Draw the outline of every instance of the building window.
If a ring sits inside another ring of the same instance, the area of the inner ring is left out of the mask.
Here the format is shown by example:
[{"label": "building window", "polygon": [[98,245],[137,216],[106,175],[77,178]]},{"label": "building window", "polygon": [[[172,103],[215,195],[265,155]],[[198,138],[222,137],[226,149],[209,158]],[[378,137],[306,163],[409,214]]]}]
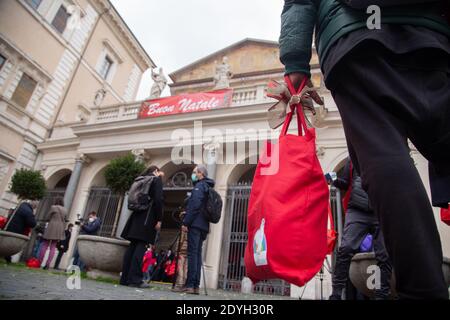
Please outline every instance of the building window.
[{"label": "building window", "polygon": [[112,64],[113,66],[113,61],[110,57],[106,56],[105,57],[101,65],[100,70],[99,72],[102,78],[106,80],[111,70]]},{"label": "building window", "polygon": [[14,102],[20,106],[24,108],[27,106],[34,91],[37,85],[37,82],[27,75],[23,74],[21,79],[11,99]]},{"label": "building window", "polygon": [[66,28],[68,20],[70,16],[65,7],[62,4],[58,10],[58,11],[54,19],[53,20],[52,25],[62,34]]},{"label": "building window", "polygon": [[4,56],[0,55],[0,71],[4,65],[6,61],[6,58]]},{"label": "building window", "polygon": [[43,0],[26,0],[26,1],[33,9],[37,10],[39,7],[42,1]]}]

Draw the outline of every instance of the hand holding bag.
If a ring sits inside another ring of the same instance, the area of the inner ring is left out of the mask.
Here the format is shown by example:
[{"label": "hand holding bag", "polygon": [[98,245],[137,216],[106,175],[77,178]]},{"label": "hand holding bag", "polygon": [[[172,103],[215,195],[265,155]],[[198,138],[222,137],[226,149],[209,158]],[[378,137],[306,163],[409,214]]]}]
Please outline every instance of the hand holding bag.
[{"label": "hand holding bag", "polygon": [[[298,91],[295,91],[289,78],[285,78],[291,93],[297,96],[298,102],[290,104],[290,111],[287,116],[277,144],[267,142],[266,147],[259,160],[253,182],[248,211],[248,240],[245,252],[245,263],[247,275],[254,283],[261,280],[278,278],[301,287],[315,276],[322,266],[328,250],[327,241],[327,227],[329,200],[329,190],[323,172],[316,154],[315,133],[314,128],[308,128],[298,94],[305,86],[307,78],[305,78]],[[286,134],[294,113],[296,111],[298,126],[298,135]]]}]

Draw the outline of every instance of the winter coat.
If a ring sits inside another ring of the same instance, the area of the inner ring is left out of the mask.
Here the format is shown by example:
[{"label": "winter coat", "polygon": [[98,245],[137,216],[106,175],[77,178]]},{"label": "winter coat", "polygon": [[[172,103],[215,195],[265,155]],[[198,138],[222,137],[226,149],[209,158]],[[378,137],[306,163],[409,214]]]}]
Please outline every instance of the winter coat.
[{"label": "winter coat", "polygon": [[58,250],[62,252],[67,252],[67,250],[68,250],[71,237],[71,233],[69,230],[65,230],[65,239],[58,242],[57,247]]},{"label": "winter coat", "polygon": [[142,211],[134,211],[129,218],[122,232],[121,237],[127,240],[133,241],[142,241],[148,244],[154,244],[156,236],[155,226],[158,221],[162,221],[163,213],[163,186],[161,178],[158,178],[153,180],[149,190],[149,195],[152,202],[151,205],[150,210]]},{"label": "winter coat", "polygon": [[43,239],[50,240],[65,240],[65,221],[67,214],[67,209],[61,206],[53,205],[50,210],[50,219],[47,227],[43,235]]},{"label": "winter coat", "polygon": [[[369,213],[373,213],[370,203],[368,195],[365,191],[362,186],[362,182],[361,178],[351,164],[350,160],[347,161],[344,167],[343,173],[338,179],[333,182],[333,185],[338,188],[343,190],[347,190],[351,187],[351,192],[349,201],[348,205],[348,209],[353,209],[357,210],[361,212]],[[350,175],[350,169],[351,168],[352,172]]]},{"label": "winter coat", "polygon": [[25,234],[28,229],[36,227],[36,222],[35,217],[33,213],[33,209],[29,203],[22,203],[19,207],[16,212],[12,217],[6,230],[7,231],[20,234]]},{"label": "winter coat", "polygon": [[149,267],[155,265],[155,264],[157,261],[158,260],[154,257],[154,253],[152,250],[148,250],[144,255],[143,259],[142,268],[142,272],[147,272],[149,269]]},{"label": "winter coat", "polygon": [[[315,26],[316,45],[321,65],[332,47],[337,41],[349,33],[356,30],[365,30],[372,32],[367,27],[367,20],[369,16],[365,10],[352,8],[340,2],[351,2],[356,3],[362,1],[354,0],[285,0],[281,18],[281,32],[279,40],[280,50],[280,58],[286,69],[286,73],[299,72],[310,75],[310,66],[313,31]],[[385,6],[389,4],[404,4],[406,0],[374,0],[365,2],[382,6],[382,24],[404,24],[427,28],[441,33],[450,37],[450,30],[445,14],[444,1],[421,0],[416,2],[429,2],[395,7]]]},{"label": "winter coat", "polygon": [[80,234],[85,235],[97,235],[99,230],[100,230],[101,224],[101,219],[97,217],[94,221],[86,223],[81,226],[81,230]]},{"label": "winter coat", "polygon": [[209,221],[207,220],[205,212],[206,208],[207,197],[209,188],[214,188],[215,182],[209,178],[205,178],[201,180],[194,183],[194,188],[188,201],[186,209],[186,214],[183,220],[183,224],[189,228],[196,228],[209,233]]}]

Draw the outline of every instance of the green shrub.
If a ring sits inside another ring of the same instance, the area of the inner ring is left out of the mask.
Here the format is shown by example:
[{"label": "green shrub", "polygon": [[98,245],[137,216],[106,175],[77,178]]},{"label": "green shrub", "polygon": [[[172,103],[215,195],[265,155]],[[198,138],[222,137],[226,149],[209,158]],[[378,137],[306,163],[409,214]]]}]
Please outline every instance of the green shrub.
[{"label": "green shrub", "polygon": [[107,186],[114,192],[122,195],[126,193],[130,188],[135,178],[145,170],[145,166],[142,162],[136,161],[134,155],[130,153],[124,156],[116,158],[110,161],[108,165],[105,170],[105,174],[104,174]]},{"label": "green shrub", "polygon": [[18,169],[12,177],[10,191],[18,196],[19,200],[40,200],[45,196],[46,192],[46,187],[45,180],[42,175],[40,171],[36,171],[25,169]]}]

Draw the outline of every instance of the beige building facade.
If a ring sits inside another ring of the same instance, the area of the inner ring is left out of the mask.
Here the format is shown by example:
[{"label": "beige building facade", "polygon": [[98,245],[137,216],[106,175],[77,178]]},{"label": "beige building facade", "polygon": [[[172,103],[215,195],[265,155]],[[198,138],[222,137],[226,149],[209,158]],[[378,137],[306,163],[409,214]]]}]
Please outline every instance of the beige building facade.
[{"label": "beige building facade", "polygon": [[[278,59],[278,45],[274,42],[251,39],[245,39],[195,62],[169,75],[174,82],[170,85],[172,95],[209,91],[213,89],[216,66],[227,56],[231,72],[230,86],[233,90],[232,107],[213,110],[139,119],[138,115],[142,101],[125,102],[108,100],[105,104],[96,106],[87,102],[86,107],[89,112],[85,122],[71,123],[68,117],[65,123],[56,127],[52,136],[37,146],[42,155],[41,166],[51,192],[58,192],[57,188],[66,175],[71,173],[73,178],[67,186],[74,195],[70,216],[72,222],[93,210],[97,211],[103,222],[101,236],[117,237],[130,213],[124,209],[119,213],[117,206],[118,198],[107,189],[104,177],[104,169],[112,158],[132,152],[135,156],[149,164],[156,164],[164,171],[165,211],[160,246],[167,249],[179,230],[172,216],[193,186],[189,178],[195,163],[208,163],[210,174],[216,181],[216,188],[224,200],[223,217],[218,224],[212,225],[204,250],[205,279],[207,287],[239,290],[245,271],[243,263],[243,252],[246,241],[246,213],[253,175],[260,150],[268,136],[276,138],[280,132],[269,130],[266,115],[267,109],[275,102],[265,94],[268,81],[273,79],[283,81],[283,68]],[[325,102],[325,107],[317,107],[317,115],[309,118],[317,129],[317,153],[325,173],[341,169],[348,154],[342,125],[338,110],[329,92],[323,83],[315,52],[312,59],[312,78]],[[321,284],[325,297],[331,292],[331,275],[325,270],[322,282],[319,274],[303,289],[278,281],[258,284],[255,291],[315,299],[320,298]],[[450,230],[440,222],[438,209],[435,213],[446,257],[450,256]],[[428,190],[427,163],[413,148],[412,155]],[[72,240],[71,247],[64,263],[68,264],[76,239],[76,234]],[[89,88],[77,88],[81,91]]]},{"label": "beige building facade", "polygon": [[[0,203],[0,214],[4,214],[17,203],[16,197],[8,191],[10,180],[15,170],[22,168],[42,170],[42,153],[37,149],[37,145],[65,135],[68,131],[68,126],[87,122],[92,112],[91,107],[116,104],[123,104],[135,100],[142,74],[149,68],[155,67],[154,63],[142,47],[109,1],[105,0],[9,0],[0,2]],[[66,181],[62,184],[67,184],[75,163],[75,157],[67,158],[69,170],[65,174]]]}]

